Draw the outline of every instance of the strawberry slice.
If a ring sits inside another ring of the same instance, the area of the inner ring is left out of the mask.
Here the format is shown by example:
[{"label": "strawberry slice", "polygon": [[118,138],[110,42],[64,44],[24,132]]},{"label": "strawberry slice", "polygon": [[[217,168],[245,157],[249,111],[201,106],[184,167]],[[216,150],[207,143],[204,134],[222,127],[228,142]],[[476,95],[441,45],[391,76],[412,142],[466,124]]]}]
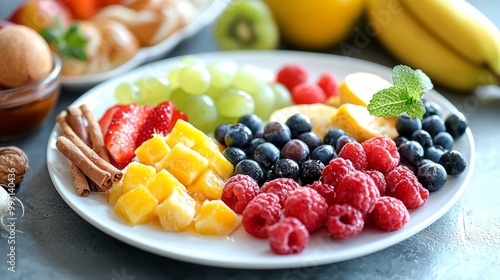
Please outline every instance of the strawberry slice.
[{"label": "strawberry slice", "polygon": [[144,125],[139,133],[136,144],[138,148],[141,144],[145,141],[151,138],[155,133],[160,134],[167,135],[171,130],[171,123],[176,110],[175,109],[175,104],[170,101],[166,101],[157,105],[152,113],[148,117],[145,121]]},{"label": "strawberry slice", "polygon": [[137,146],[135,144],[140,131],[149,115],[153,110],[152,106],[139,106],[135,104],[127,104],[129,105],[120,106],[115,112],[107,130],[106,131],[104,137],[104,142],[109,154],[117,168],[123,169],[134,157],[134,152]]},{"label": "strawberry slice", "polygon": [[106,110],[106,111],[99,121],[99,124],[101,128],[103,135],[106,133],[116,111],[120,109],[121,107],[125,107],[125,105],[115,105]]}]

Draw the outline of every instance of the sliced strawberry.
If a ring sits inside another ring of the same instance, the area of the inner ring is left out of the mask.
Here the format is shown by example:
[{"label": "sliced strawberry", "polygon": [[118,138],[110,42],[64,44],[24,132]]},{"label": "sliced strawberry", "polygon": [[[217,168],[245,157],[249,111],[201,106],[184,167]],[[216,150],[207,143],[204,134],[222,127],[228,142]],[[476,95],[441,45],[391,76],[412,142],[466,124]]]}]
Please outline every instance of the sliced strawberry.
[{"label": "sliced strawberry", "polygon": [[101,128],[103,135],[106,133],[116,111],[122,107],[124,107],[127,105],[117,105],[110,107],[104,114],[99,121],[99,124]]},{"label": "sliced strawberry", "polygon": [[164,102],[159,104],[154,108],[154,110],[148,117],[145,121],[144,125],[139,133],[136,144],[138,148],[141,144],[145,141],[151,138],[153,134],[157,134],[161,133],[166,136],[171,130],[170,126],[175,110],[175,106],[173,102],[169,101]]},{"label": "sliced strawberry", "polygon": [[115,113],[107,130],[104,136],[104,142],[110,156],[116,165],[116,167],[122,169],[133,159],[136,146],[136,140],[143,125],[149,114],[152,112],[153,108],[149,106],[138,106],[135,104],[130,104],[119,108]]}]

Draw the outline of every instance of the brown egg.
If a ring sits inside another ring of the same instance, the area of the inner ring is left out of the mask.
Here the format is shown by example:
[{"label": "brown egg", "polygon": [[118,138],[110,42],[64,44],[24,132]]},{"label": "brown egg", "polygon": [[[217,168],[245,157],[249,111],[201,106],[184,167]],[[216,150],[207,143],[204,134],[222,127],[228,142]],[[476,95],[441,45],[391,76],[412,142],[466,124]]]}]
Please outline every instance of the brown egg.
[{"label": "brown egg", "polygon": [[52,69],[53,65],[52,53],[50,48],[44,39],[35,31],[28,27],[20,25],[12,25],[4,28],[0,30],[0,86],[8,88],[13,88],[28,84],[46,77]]}]

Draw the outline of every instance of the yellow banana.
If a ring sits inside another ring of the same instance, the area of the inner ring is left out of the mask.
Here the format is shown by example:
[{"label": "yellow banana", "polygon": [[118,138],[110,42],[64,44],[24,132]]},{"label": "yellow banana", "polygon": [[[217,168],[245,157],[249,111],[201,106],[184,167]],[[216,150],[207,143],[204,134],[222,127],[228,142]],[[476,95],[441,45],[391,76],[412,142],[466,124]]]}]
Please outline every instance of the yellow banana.
[{"label": "yellow banana", "polygon": [[[367,9],[368,23],[377,39],[393,54],[395,58],[413,68],[418,68],[425,72],[435,83],[452,90],[463,92],[469,92],[480,85],[494,84],[498,82],[498,75],[480,63],[474,63],[460,55],[427,29],[422,26],[421,22],[412,17],[397,0],[367,0]],[[468,35],[461,33],[459,37]]]}]

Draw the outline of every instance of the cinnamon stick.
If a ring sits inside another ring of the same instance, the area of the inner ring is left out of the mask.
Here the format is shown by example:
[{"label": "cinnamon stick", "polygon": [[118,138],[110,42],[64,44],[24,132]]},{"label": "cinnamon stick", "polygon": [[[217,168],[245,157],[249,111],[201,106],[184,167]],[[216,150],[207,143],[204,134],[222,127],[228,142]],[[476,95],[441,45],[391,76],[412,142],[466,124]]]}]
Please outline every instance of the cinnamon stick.
[{"label": "cinnamon stick", "polygon": [[72,176],[75,188],[77,192],[80,196],[85,197],[89,195],[91,191],[86,175],[84,174],[82,170],[70,161],[68,160],[69,167],[71,176]]},{"label": "cinnamon stick", "polygon": [[82,111],[79,107],[68,107],[66,110],[67,113],[65,118],[70,127],[72,128],[75,133],[82,141],[88,145],[90,145],[90,143],[88,133],[85,124]]},{"label": "cinnamon stick", "polygon": [[110,162],[109,156],[105,147],[103,133],[100,126],[98,122],[94,117],[87,105],[84,104],[80,106],[81,113],[82,112],[84,117],[87,121],[87,128],[89,139],[90,145],[96,152],[101,158],[108,162]]}]

